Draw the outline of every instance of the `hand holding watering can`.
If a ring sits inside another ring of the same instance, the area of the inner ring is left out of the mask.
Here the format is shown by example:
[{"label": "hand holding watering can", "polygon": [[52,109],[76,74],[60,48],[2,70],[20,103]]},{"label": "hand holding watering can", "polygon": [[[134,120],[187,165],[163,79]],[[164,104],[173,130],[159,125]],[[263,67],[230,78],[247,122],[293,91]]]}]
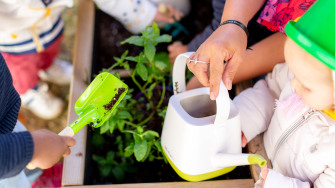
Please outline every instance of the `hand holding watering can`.
[{"label": "hand holding watering can", "polygon": [[264,166],[267,162],[262,156],[255,154],[242,154],[241,143],[241,129],[239,113],[237,108],[229,97],[228,92],[221,80],[219,95],[215,101],[210,100],[210,92],[208,87],[206,87],[185,91],[186,86],[185,81],[185,73],[186,61],[193,52],[189,52],[179,55],[176,59],[173,69],[173,81],[174,95],[170,98],[166,115],[162,132],[161,142],[164,154],[170,164],[179,176],[189,181],[200,181],[216,177],[231,171],[237,166],[242,165],[258,164],[260,166]]}]

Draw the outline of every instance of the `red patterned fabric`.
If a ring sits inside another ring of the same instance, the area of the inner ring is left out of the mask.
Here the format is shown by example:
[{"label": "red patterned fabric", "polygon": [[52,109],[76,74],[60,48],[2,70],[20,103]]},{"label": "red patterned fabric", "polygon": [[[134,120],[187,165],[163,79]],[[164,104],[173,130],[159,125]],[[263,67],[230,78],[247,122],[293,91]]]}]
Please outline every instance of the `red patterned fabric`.
[{"label": "red patterned fabric", "polygon": [[268,0],[259,18],[258,17],[258,22],[265,26],[272,31],[279,31],[283,33],[285,33],[284,29],[286,24],[290,20],[294,20],[297,18],[302,16],[316,0]]}]

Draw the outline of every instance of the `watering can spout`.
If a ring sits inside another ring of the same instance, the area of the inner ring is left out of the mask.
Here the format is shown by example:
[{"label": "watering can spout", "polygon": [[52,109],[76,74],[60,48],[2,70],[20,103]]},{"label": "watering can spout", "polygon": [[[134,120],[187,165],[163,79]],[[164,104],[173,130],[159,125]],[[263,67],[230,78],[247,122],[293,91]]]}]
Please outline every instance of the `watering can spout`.
[{"label": "watering can spout", "polygon": [[262,167],[265,165],[266,165],[266,161],[261,155],[255,154],[231,154],[223,153],[219,153],[215,155],[212,160],[214,165],[219,168],[222,168],[234,166],[238,166],[247,165],[256,164]]}]

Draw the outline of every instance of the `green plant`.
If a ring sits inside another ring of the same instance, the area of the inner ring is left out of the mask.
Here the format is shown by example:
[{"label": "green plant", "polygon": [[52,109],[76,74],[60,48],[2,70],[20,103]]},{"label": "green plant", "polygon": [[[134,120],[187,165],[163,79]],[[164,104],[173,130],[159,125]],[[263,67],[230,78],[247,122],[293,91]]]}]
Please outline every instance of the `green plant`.
[{"label": "green plant", "polygon": [[[151,125],[156,123],[153,119],[158,117],[163,120],[166,110],[166,105],[162,105],[166,94],[166,79],[170,74],[170,64],[167,52],[156,53],[156,47],[159,43],[172,41],[170,35],[160,35],[160,30],[155,22],[151,27],[147,27],[146,29],[141,31],[141,36],[132,36],[121,43],[122,44],[127,43],[143,47],[143,51],[136,56],[128,56],[128,51],[124,52],[121,57],[114,57],[115,62],[110,68],[102,70],[109,72],[117,67],[122,67],[128,71],[133,67],[130,77],[133,83],[141,93],[138,98],[134,99],[134,89],[130,89],[123,100],[112,114],[111,118],[99,129],[101,134],[107,133],[111,134],[116,132],[121,133],[118,142],[118,151],[110,151],[106,157],[94,156],[100,167],[107,166],[116,167],[121,165],[124,158],[131,161],[130,157],[134,156],[137,161],[142,162],[147,160],[152,161],[156,159],[163,159],[159,133],[155,130],[161,130],[163,121],[157,125]],[[113,173],[115,177],[115,173],[110,170],[102,170],[103,176]],[[116,159],[117,156],[123,160]],[[118,76],[117,72],[115,75]]]}]

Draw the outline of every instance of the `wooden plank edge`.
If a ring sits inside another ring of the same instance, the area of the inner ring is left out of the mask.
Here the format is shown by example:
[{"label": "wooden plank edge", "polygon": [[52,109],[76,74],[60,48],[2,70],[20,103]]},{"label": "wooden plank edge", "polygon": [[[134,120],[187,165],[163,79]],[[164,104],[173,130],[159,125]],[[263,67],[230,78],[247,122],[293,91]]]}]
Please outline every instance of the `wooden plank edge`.
[{"label": "wooden plank edge", "polygon": [[108,188],[106,187],[115,188],[167,188],[208,188],[206,187],[215,188],[253,188],[254,186],[254,180],[252,179],[235,179],[233,180],[218,180],[214,181],[192,182],[174,182],[152,183],[148,183],[126,184],[121,184],[99,185],[76,186],[76,188]]},{"label": "wooden plank edge", "polygon": [[[74,69],[70,87],[70,94],[68,114],[68,124],[72,123],[78,116],[74,111],[74,105],[76,101],[85,89],[90,78],[92,57],[92,53],[94,29],[94,21],[95,7],[93,1],[89,0],[79,0],[78,7],[78,17],[75,38],[74,50],[73,59],[73,63]],[[83,185],[84,177],[85,159],[86,143],[86,139],[87,129],[84,128],[75,135],[76,145],[71,148],[71,154],[67,157],[64,158],[63,172],[62,177],[62,186],[75,185]]]}]

